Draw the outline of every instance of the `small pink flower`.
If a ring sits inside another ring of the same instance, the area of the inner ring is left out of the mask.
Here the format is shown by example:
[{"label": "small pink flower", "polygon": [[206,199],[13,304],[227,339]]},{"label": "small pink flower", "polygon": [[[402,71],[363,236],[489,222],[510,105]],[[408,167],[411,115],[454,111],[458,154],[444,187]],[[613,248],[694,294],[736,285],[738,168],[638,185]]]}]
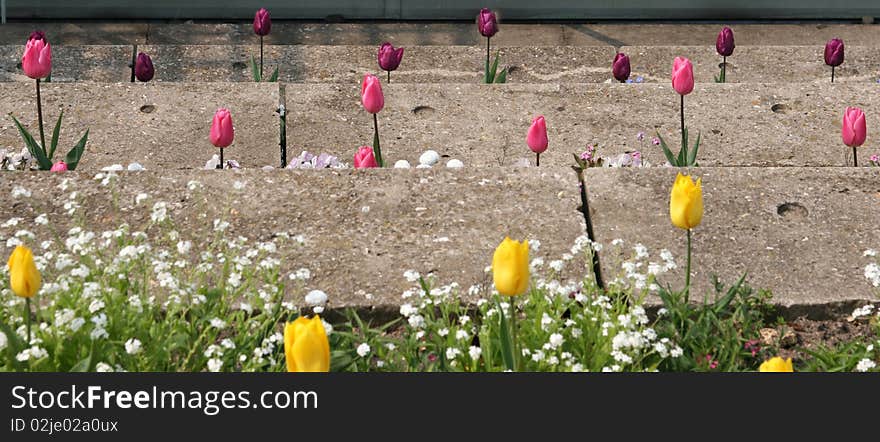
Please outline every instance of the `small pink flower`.
[{"label": "small pink flower", "polygon": [[543,153],[548,148],[548,139],[545,118],[542,116],[538,116],[533,119],[531,126],[528,131],[526,140],[527,144],[532,151],[536,153]]},{"label": "small pink flower", "polygon": [[213,118],[212,125],[210,131],[210,141],[215,147],[224,148],[232,144],[234,137],[234,129],[231,114],[227,108],[219,108],[216,112]]},{"label": "small pink flower", "polygon": [[374,156],[373,148],[369,146],[361,146],[357,152],[354,157],[354,166],[356,169],[369,168],[375,168],[379,167],[378,163]]},{"label": "small pink flower", "polygon": [[58,161],[51,167],[50,171],[53,172],[64,172],[68,170],[67,164],[63,161]]},{"label": "small pink flower", "polygon": [[844,144],[850,147],[856,147],[860,146],[865,142],[866,136],[866,123],[864,111],[857,107],[847,107],[842,122],[842,137]]},{"label": "small pink flower", "polygon": [[692,92],[694,85],[694,81],[693,66],[690,60],[684,57],[676,57],[674,60],[672,75],[672,85],[676,92],[681,95],[686,95]]},{"label": "small pink flower", "polygon": [[380,82],[376,76],[368,73],[363,79],[361,93],[362,103],[366,111],[372,114],[376,114],[382,110],[384,106],[384,96],[382,91]]},{"label": "small pink flower", "polygon": [[51,47],[45,38],[32,38],[27,41],[24,53],[22,59],[22,68],[27,76],[33,79],[40,79],[45,78],[51,73]]}]

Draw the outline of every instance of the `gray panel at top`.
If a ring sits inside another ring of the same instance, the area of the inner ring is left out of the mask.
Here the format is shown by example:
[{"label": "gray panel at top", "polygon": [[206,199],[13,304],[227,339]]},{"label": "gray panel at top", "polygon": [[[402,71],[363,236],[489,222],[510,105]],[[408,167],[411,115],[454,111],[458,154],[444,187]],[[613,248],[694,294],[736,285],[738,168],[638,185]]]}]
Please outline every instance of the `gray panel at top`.
[{"label": "gray panel at top", "polygon": [[15,19],[213,19],[238,20],[249,19],[258,7],[267,7],[275,19],[323,19],[329,17],[352,19],[473,19],[480,8],[486,6],[499,10],[504,19],[524,20],[535,19],[684,19],[701,20],[812,19],[859,18],[867,16],[880,16],[880,3],[876,0],[847,0],[832,2],[825,0],[699,0],[596,0],[583,1],[563,0],[441,0],[315,0],[311,1],[271,0],[154,0],[150,1],[136,0],[6,0],[8,18]]}]

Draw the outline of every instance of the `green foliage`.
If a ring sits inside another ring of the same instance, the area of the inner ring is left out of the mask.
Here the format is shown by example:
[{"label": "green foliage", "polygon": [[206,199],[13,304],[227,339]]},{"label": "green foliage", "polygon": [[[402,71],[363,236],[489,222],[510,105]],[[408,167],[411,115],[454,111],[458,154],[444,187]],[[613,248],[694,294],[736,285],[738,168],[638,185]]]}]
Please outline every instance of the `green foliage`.
[{"label": "green foliage", "polygon": [[[263,82],[264,80],[261,73],[261,67],[260,65],[252,55],[251,64],[252,77],[254,82]],[[264,81],[271,82],[277,82],[279,75],[279,69],[280,68],[276,67],[271,75]]]},{"label": "green foliage", "polygon": [[496,52],[495,58],[491,64],[486,66],[486,71],[483,79],[483,83],[488,84],[502,84],[507,82],[508,68],[504,68],[498,73],[498,68],[500,60],[500,52]]},{"label": "green foliage", "polygon": [[[14,122],[29,152],[36,160],[38,165],[41,170],[50,170],[54,162],[54,155],[57,148],[60,135],[63,116],[63,110],[59,116],[54,127],[48,150],[39,144],[29,132],[14,116],[10,115]],[[88,138],[89,130],[88,128],[82,137],[66,155],[64,160],[67,165],[68,170],[75,170],[84,152]]]},{"label": "green foliage", "polygon": [[698,167],[699,165],[696,160],[701,140],[701,134],[698,134],[693,146],[689,149],[688,146],[688,129],[684,128],[681,144],[681,148],[677,155],[674,155],[661,135],[657,131],[657,136],[660,141],[661,147],[668,162],[675,167]]}]

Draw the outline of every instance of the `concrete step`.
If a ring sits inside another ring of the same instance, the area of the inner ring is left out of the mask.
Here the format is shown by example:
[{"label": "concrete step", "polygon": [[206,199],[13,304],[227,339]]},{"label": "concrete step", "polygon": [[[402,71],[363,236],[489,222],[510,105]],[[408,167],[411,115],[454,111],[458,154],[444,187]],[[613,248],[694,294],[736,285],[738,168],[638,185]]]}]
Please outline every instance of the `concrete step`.
[{"label": "concrete step", "polygon": [[[22,44],[32,30],[43,29],[49,34],[51,43],[59,45],[106,44],[255,44],[257,39],[252,30],[250,16],[237,23],[193,22],[68,22],[8,23],[0,27],[0,44]],[[632,23],[590,23],[534,24],[506,23],[502,21],[500,31],[492,40],[499,46],[602,46],[651,45],[712,45],[722,24],[636,22]],[[274,20],[271,34],[265,38],[268,44],[343,45],[376,45],[386,40],[405,46],[428,45],[472,45],[481,46],[485,43],[473,23],[433,23],[411,22],[377,23],[314,23]],[[831,38],[840,37],[849,45],[880,46],[880,27],[872,25],[815,22],[789,23],[727,23],[734,29],[738,45],[822,45]]]},{"label": "concrete step", "polygon": [[[612,46],[500,47],[502,65],[511,68],[509,83],[576,83],[613,82],[610,65],[616,51]],[[377,46],[350,46],[273,45],[264,47],[264,67],[266,77],[278,66],[281,82],[358,84],[365,72],[381,73],[376,60]],[[138,45],[138,51],[150,54],[154,62],[157,82],[252,82],[250,58],[259,59],[259,47],[254,45]],[[830,68],[824,64],[823,46],[743,46],[728,59],[727,80],[732,83],[830,83]],[[476,46],[411,46],[406,48],[403,64],[392,75],[392,83],[479,83],[484,72],[485,47]],[[53,55],[53,82],[93,81],[100,82],[128,82],[131,77],[130,65],[133,46],[86,46],[56,46]],[[630,56],[633,81],[669,83],[672,60],[677,56],[686,56],[694,62],[696,82],[714,83],[721,61],[713,46],[624,46],[619,49]],[[875,83],[880,79],[875,62],[880,56],[880,47],[864,46],[849,46],[845,63],[836,70],[836,82]],[[18,45],[0,46],[0,81],[29,81],[20,68],[22,47]]]},{"label": "concrete step", "polygon": [[[668,85],[564,84],[487,86],[475,84],[444,85],[393,84],[385,88],[386,106],[379,116],[382,151],[389,165],[402,158],[415,165],[421,153],[431,148],[446,159],[459,159],[468,167],[510,166],[535,159],[523,140],[532,117],[541,113],[547,117],[550,147],[542,156],[542,166],[568,166],[573,154],[583,152],[587,145],[598,143],[601,156],[611,156],[638,149],[653,166],[666,163],[661,149],[649,140],[658,131],[676,151],[679,140],[679,97]],[[91,127],[90,140],[81,166],[95,170],[112,164],[137,161],[149,169],[199,169],[217,150],[207,142],[212,115],[219,106],[231,108],[237,137],[225,155],[249,168],[279,165],[279,85],[244,83],[71,84],[51,83],[43,87],[45,123],[50,131],[60,109],[66,111],[61,146],[72,146],[86,129]],[[877,150],[875,118],[880,112],[873,90],[879,85],[835,84],[741,85],[700,84],[686,99],[686,123],[693,134],[702,133],[699,163],[704,166],[842,166],[851,164],[851,151],[841,143],[840,124],[845,106],[860,106],[868,113],[868,141],[859,151],[861,165]],[[372,120],[360,105],[358,85],[285,84],[288,155],[289,159],[303,151],[336,155],[348,164],[359,145],[372,144]],[[36,135],[36,109],[33,85],[21,82],[0,84],[0,109],[16,116]],[[21,148],[23,144],[11,118],[0,119],[0,145]],[[642,142],[635,139],[639,131],[647,134]]]},{"label": "concrete step", "polygon": [[[0,199],[8,209],[3,218],[23,218],[17,226],[0,226],[0,254],[9,253],[5,240],[23,228],[33,231],[37,242],[75,225],[101,232],[127,221],[131,231],[144,230],[154,239],[164,230],[149,225],[152,205],[163,200],[176,229],[198,249],[201,241],[214,236],[213,219],[224,219],[232,224],[226,233],[263,241],[281,232],[303,236],[305,243],[281,251],[284,272],[309,267],[313,278],[307,285],[327,291],[333,307],[354,306],[397,311],[403,291],[413,286],[401,276],[406,269],[434,273],[442,284],[458,283],[463,290],[491,280],[484,270],[491,262],[492,251],[505,235],[540,241],[540,247],[531,257],[543,257],[546,266],[565,255],[583,231],[583,216],[576,210],[580,194],[575,174],[567,168],[438,170],[177,172],[171,171],[123,172],[106,186],[86,173],[7,173],[0,182]],[[710,288],[709,278],[713,272],[729,284],[746,272],[751,286],[773,290],[774,302],[792,313],[819,317],[851,310],[854,303],[877,299],[862,270],[873,258],[863,257],[863,250],[879,247],[880,177],[873,170],[844,168],[702,168],[691,171],[703,179],[705,214],[702,224],[694,230],[694,296],[698,298]],[[634,257],[633,245],[647,245],[650,255],[636,271],[645,273],[650,262],[661,263],[660,250],[671,250],[678,267],[660,277],[660,282],[679,288],[683,283],[685,235],[668,220],[668,196],[676,169],[590,169],[586,175],[596,236],[602,245],[603,270],[608,279],[624,274],[620,262]],[[585,258],[579,256],[566,263],[558,278],[562,283],[587,276]],[[80,208],[68,216],[70,193],[75,192]],[[34,225],[32,219],[47,212],[50,226]],[[147,192],[150,198],[138,205],[136,195]],[[30,198],[13,191],[18,186],[31,192]],[[194,191],[187,188],[191,179],[202,183]],[[615,238],[625,241],[621,247],[610,245]]]}]

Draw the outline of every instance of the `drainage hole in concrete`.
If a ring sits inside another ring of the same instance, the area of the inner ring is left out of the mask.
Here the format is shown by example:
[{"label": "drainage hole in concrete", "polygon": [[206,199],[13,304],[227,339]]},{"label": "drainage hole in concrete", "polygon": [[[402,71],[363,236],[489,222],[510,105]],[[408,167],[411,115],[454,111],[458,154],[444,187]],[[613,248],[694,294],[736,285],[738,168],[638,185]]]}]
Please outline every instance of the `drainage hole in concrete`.
[{"label": "drainage hole in concrete", "polygon": [[156,106],[151,104],[147,104],[140,107],[140,112],[149,114],[150,113],[154,112],[156,108]]},{"label": "drainage hole in concrete", "polygon": [[796,203],[786,203],[780,204],[777,208],[777,213],[784,218],[795,219],[804,219],[808,216],[808,211],[802,204]]},{"label": "drainage hole in concrete", "polygon": [[785,114],[788,113],[789,108],[788,106],[784,104],[779,103],[771,106],[771,111],[775,113]]},{"label": "drainage hole in concrete", "polygon": [[237,61],[235,62],[233,62],[232,65],[233,69],[245,69],[247,68],[247,64],[245,62]]},{"label": "drainage hole in concrete", "polygon": [[426,116],[431,115],[435,112],[434,108],[430,106],[420,105],[412,109],[412,113],[419,116]]}]

